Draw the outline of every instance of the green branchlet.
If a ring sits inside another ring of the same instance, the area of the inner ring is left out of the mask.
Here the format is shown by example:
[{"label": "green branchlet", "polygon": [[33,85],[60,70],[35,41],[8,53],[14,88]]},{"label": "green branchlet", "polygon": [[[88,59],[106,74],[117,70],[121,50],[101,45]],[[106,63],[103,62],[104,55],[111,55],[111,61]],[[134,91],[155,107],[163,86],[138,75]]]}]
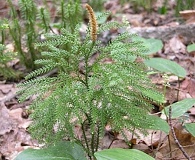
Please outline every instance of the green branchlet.
[{"label": "green branchlet", "polygon": [[0,46],[0,76],[4,77],[3,78],[3,79],[7,79],[12,80],[10,79],[15,79],[19,78],[20,73],[18,71],[14,71],[8,63],[15,58],[16,58],[17,54],[13,52],[8,50],[8,48],[6,48],[5,44],[7,29],[9,28],[8,21],[7,19],[4,19],[0,20],[0,35],[1,39]]},{"label": "green branchlet", "polygon": [[[53,27],[60,28],[58,29],[65,28],[70,32],[73,32],[75,27],[77,23],[81,22],[82,18],[82,12],[79,0],[72,1],[72,0],[66,2],[62,0],[61,1],[58,14],[60,18],[56,20],[59,21],[60,25],[58,26],[56,22],[51,22],[50,16],[48,11],[44,6],[39,9],[37,9],[33,0],[19,0],[19,7],[21,15],[18,14],[11,0],[7,0],[10,7],[10,10],[11,20],[9,24],[9,31],[12,38],[14,42],[15,48],[18,53],[19,59],[20,57],[20,61],[28,70],[33,70],[38,67],[33,63],[36,59],[40,58],[40,55],[37,49],[35,49],[35,43],[38,39],[40,34],[44,33],[53,32]],[[64,46],[65,48],[69,48],[69,46]],[[71,18],[74,17],[76,18]]]},{"label": "green branchlet", "polygon": [[14,59],[15,56],[16,58],[16,53],[12,52],[7,50],[6,46],[2,44],[0,44],[0,76],[3,76],[3,79],[15,79],[19,78],[20,74],[20,73],[13,70],[8,64],[10,61]]},{"label": "green branchlet", "polygon": [[73,32],[76,25],[82,21],[82,9],[80,3],[81,3],[80,0],[76,0],[72,1],[73,0],[68,0],[67,2],[63,0],[61,0],[60,5],[60,10],[59,15],[61,19],[61,23],[60,28],[64,28],[68,30],[72,33]]},{"label": "green branchlet", "polygon": [[[25,65],[27,68],[32,70],[35,69],[34,62],[37,58],[37,52],[34,48],[34,44],[37,40],[37,33],[35,29],[36,22],[36,18],[37,12],[34,2],[31,0],[19,0],[19,6],[21,13],[21,17],[23,21],[23,24],[20,20],[20,18],[17,13],[14,6],[11,1],[12,0],[8,0],[9,5],[10,7],[11,15],[11,19],[12,19],[9,25],[9,28],[10,34],[14,42],[15,47],[18,53],[21,63]],[[27,51],[25,51],[24,47],[25,49],[26,47]],[[24,38],[24,34],[25,36],[25,41]]]}]

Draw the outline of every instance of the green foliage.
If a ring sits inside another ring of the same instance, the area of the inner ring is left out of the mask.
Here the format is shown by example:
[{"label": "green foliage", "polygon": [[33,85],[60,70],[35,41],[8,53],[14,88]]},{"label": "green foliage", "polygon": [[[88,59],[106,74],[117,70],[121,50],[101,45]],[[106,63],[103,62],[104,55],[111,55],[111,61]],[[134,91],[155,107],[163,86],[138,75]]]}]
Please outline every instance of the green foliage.
[{"label": "green foliage", "polygon": [[85,157],[84,151],[82,147],[77,144],[72,142],[64,141],[65,142],[61,142],[53,146],[47,147],[49,148],[39,149],[27,149],[25,150],[16,157],[15,160],[49,160],[53,159],[58,160],[87,160]]},{"label": "green foliage", "polygon": [[195,123],[185,123],[184,125],[185,129],[195,137]]},{"label": "green foliage", "polygon": [[191,44],[187,46],[187,50],[189,53],[195,51],[195,44]]},{"label": "green foliage", "polygon": [[[25,150],[16,157],[15,160],[41,160],[49,160],[53,159],[58,160],[86,160],[83,148],[77,144],[73,142],[64,141],[66,142],[61,142],[55,145],[56,146],[52,146],[42,149],[27,149]],[[135,149],[128,149],[115,148],[111,149],[106,149],[102,151],[99,151],[95,153],[96,160],[135,160],[139,159],[144,160],[153,160],[155,159],[151,157],[143,152],[140,151]]]},{"label": "green foliage", "polygon": [[189,109],[193,107],[195,103],[195,99],[193,98],[187,98],[172,104],[163,109],[162,113],[166,115],[167,117],[170,113],[169,112],[170,106],[171,108],[171,118],[175,119],[176,118],[182,119],[182,123],[184,123],[183,125],[187,131],[193,135],[194,137],[195,135],[195,123],[185,123],[185,119],[183,118],[185,114]]},{"label": "green foliage", "polygon": [[[13,5],[11,0],[8,0],[8,1],[10,8],[11,16],[11,20],[9,24],[9,28],[10,34],[14,42],[14,44],[20,58],[21,63],[25,65],[28,69],[35,69],[34,62],[36,60],[37,56],[37,52],[34,48],[34,44],[36,40],[37,36],[37,34],[35,28],[36,24],[36,20],[37,10],[33,0],[19,0],[19,9],[20,7],[22,21],[20,21],[20,18],[15,9],[14,5]],[[27,51],[24,51],[24,48],[27,48]],[[24,36],[25,34],[25,41],[23,41]]]},{"label": "green foliage", "polygon": [[161,40],[159,39],[154,39],[152,38],[148,39],[137,36],[133,38],[135,39],[133,40],[138,41],[143,41],[143,45],[148,49],[146,51],[141,54],[147,55],[150,55],[156,53],[162,49],[163,48],[163,44]]},{"label": "green foliage", "polygon": [[167,7],[164,5],[158,9],[158,13],[160,14],[164,14],[163,15],[167,13]]},{"label": "green foliage", "polygon": [[90,6],[95,10],[93,11],[102,11],[104,8],[104,3],[107,1],[105,0],[88,0],[87,3],[91,5]]},{"label": "green foliage", "polygon": [[176,3],[175,12],[176,16],[179,16],[179,12],[185,10],[191,10],[195,9],[195,1],[193,0],[177,0]]},{"label": "green foliage", "polygon": [[15,72],[12,68],[8,66],[8,61],[9,63],[12,59],[13,60],[14,57],[16,57],[16,54],[12,52],[8,51],[7,51],[6,47],[2,44],[0,44],[0,75],[4,77],[2,78],[9,79],[14,78],[18,78],[19,76],[19,72]]},{"label": "green foliage", "polygon": [[[32,0],[19,0],[19,4],[20,14],[18,14],[11,0],[7,0],[10,7],[11,20],[9,23],[9,31],[12,38],[21,63],[29,70],[33,70],[38,67],[34,65],[34,61],[41,57],[34,45],[37,41],[39,37],[39,34],[53,32],[53,30],[51,26],[59,28],[59,29],[64,28],[68,30],[69,32],[73,32],[75,27],[82,19],[82,12],[80,2],[80,0],[76,0],[72,1],[72,0],[67,1],[61,0],[59,5],[60,7],[58,14],[59,18],[58,20],[58,24],[51,22],[50,15],[46,5],[38,9],[34,1]],[[63,47],[68,47],[67,45]]]},{"label": "green foliage", "polygon": [[37,15],[38,25],[42,31],[44,33],[48,33],[51,29],[50,25],[51,21],[49,12],[47,8],[45,7],[41,7],[40,10],[39,10]]},{"label": "green foliage", "polygon": [[4,19],[0,20],[0,33],[1,37],[0,48],[0,77],[1,75],[4,79],[8,79],[11,80],[9,79],[19,78],[20,74],[17,70],[17,72],[15,71],[10,67],[9,67],[8,63],[15,58],[17,54],[10,51],[8,51],[8,50],[4,44],[5,42],[6,30],[7,30],[9,26],[8,25],[8,21],[7,19]]},{"label": "green foliage", "polygon": [[[142,41],[132,40],[135,35],[131,35],[127,32],[121,33],[107,45],[103,45],[100,40],[92,41],[91,38],[90,27],[88,28],[85,39],[81,41],[79,30],[79,23],[72,32],[65,29],[61,29],[61,35],[52,34],[48,34],[44,37],[48,40],[35,44],[39,48],[49,49],[42,52],[42,59],[34,61],[43,67],[31,73],[26,77],[27,81],[20,85],[22,95],[20,100],[24,100],[32,95],[36,95],[37,99],[31,104],[31,109],[34,110],[31,116],[33,123],[30,129],[33,136],[42,142],[55,143],[63,138],[80,142],[86,150],[91,160],[99,145],[99,138],[103,135],[104,131],[105,125],[109,123],[113,130],[121,132],[125,128],[133,133],[135,128],[145,133],[147,129],[154,127],[156,118],[152,118],[148,113],[153,106],[151,102],[159,103],[163,102],[163,96],[156,91],[155,87],[147,76],[144,64],[130,61],[132,57],[130,56],[144,57],[142,53],[146,50]],[[127,26],[127,24],[120,24],[116,22],[111,22],[101,25],[98,29],[98,34],[103,31],[114,28]],[[74,124],[80,124],[82,129],[83,135],[82,140],[78,139],[74,133]],[[49,77],[42,75],[55,68],[59,71],[57,77]],[[89,126],[90,141],[87,140],[85,127]],[[112,58],[112,63],[104,63],[105,58]],[[93,63],[90,61],[94,53],[98,54]],[[30,79],[38,76],[38,78]],[[83,145],[82,141],[86,142]]]},{"label": "green foliage", "polygon": [[167,134],[169,134],[170,128],[167,122],[160,118],[161,117],[155,116],[150,116],[147,118],[151,118],[151,122],[152,120],[154,124],[148,129],[156,130],[160,130],[163,131]]},{"label": "green foliage", "polygon": [[163,6],[159,8],[158,9],[158,13],[162,14],[166,14],[167,13],[168,1],[169,0],[164,0],[163,2]]},{"label": "green foliage", "polygon": [[169,113],[169,107],[171,106],[172,113],[171,116],[173,118],[177,118],[181,116],[191,108],[195,103],[195,99],[191,98],[187,98],[183,100],[170,105],[166,107],[163,111],[167,116]]},{"label": "green foliage", "polygon": [[61,21],[60,28],[64,28],[68,30],[72,33],[77,24],[81,22],[82,18],[82,9],[80,4],[80,0],[70,0],[66,1],[62,0],[60,2],[60,9],[59,16],[61,17]]},{"label": "green foliage", "polygon": [[0,21],[0,30],[1,42],[0,43],[3,44],[5,43],[5,41],[6,29],[9,28],[8,25],[8,20],[7,19],[3,19],[1,20]]},{"label": "green foliage", "polygon": [[97,160],[153,160],[155,159],[150,156],[146,154],[145,153],[135,149],[124,149],[118,148],[114,148],[112,149],[108,149],[101,151],[99,151],[95,153],[95,158],[96,156]]},{"label": "green foliage", "polygon": [[151,39],[153,38],[149,39],[143,39],[144,43],[148,49],[149,50],[143,53],[144,54],[148,55],[156,53],[162,49],[163,48],[163,44],[161,40],[157,39]]},{"label": "green foliage", "polygon": [[[154,2],[157,2],[157,0],[120,0],[120,2],[121,4],[128,3],[128,2],[132,4],[134,10],[137,12],[139,11],[140,7],[144,8],[144,9],[149,11],[152,10],[152,6]],[[191,10],[195,9],[195,1],[193,0],[176,0],[175,2],[175,6],[174,8],[176,17],[177,16],[179,16],[179,12],[185,10]],[[168,0],[162,0],[163,4],[163,6],[158,9],[158,13],[162,14],[166,14],[168,9],[167,10],[168,6]]]},{"label": "green foliage", "polygon": [[127,2],[132,3],[133,7],[134,10],[137,11],[139,10],[139,7],[143,7],[145,9],[149,11],[152,9],[152,4],[157,0],[120,0],[121,5],[122,4],[127,3]]},{"label": "green foliage", "polygon": [[162,72],[169,73],[173,74],[179,77],[184,77],[186,76],[186,72],[185,69],[175,62],[173,61],[168,60],[161,58],[151,58],[147,60],[146,59],[144,63],[148,66],[153,68],[157,70]]}]

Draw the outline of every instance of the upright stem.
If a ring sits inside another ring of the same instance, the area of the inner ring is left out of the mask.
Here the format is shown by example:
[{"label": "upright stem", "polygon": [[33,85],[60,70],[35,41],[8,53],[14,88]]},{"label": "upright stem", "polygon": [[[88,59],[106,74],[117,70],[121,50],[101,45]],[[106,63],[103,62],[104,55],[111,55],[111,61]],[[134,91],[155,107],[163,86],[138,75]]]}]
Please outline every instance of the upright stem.
[{"label": "upright stem", "polygon": [[82,130],[84,138],[85,144],[86,144],[87,152],[89,159],[92,160],[91,154],[88,142],[87,143],[87,138],[85,132],[85,127],[84,129],[85,122],[89,119],[86,119],[82,124]]},{"label": "upright stem", "polygon": [[[89,91],[89,86],[88,82],[90,69],[89,66],[89,59],[92,52],[93,48],[96,43],[95,42],[97,38],[97,24],[95,15],[93,10],[90,5],[86,4],[85,7],[88,12],[90,25],[90,31],[92,43],[90,48],[89,49],[88,51],[87,49],[84,57],[85,67],[85,84],[88,91]],[[91,110],[93,106],[89,104],[89,123],[91,131],[91,152],[94,159],[96,159],[94,155],[95,149],[94,150],[95,144],[95,137],[94,130],[96,129],[94,129],[90,126],[94,124],[91,123]]]},{"label": "upright stem", "polygon": [[1,32],[1,38],[2,36],[1,43],[2,44],[4,44],[5,40],[5,33],[3,29]]},{"label": "upright stem", "polygon": [[91,134],[92,138],[91,136],[91,151],[93,158],[94,156],[94,149],[95,141],[94,143],[95,139],[95,135],[93,131]]},{"label": "upright stem", "polygon": [[63,0],[61,0],[61,12],[62,16],[61,14],[62,21],[63,25],[62,23],[62,28],[66,28],[65,17],[64,9],[64,5],[65,5]]},{"label": "upright stem", "polygon": [[89,74],[88,76],[89,72],[89,67],[88,62],[89,64],[89,58],[91,54],[89,53],[91,53],[93,48],[95,44],[95,41],[93,41],[90,49],[88,53],[85,54],[85,59],[84,57],[85,61],[85,84],[88,90],[89,88],[88,82]]},{"label": "upright stem", "polygon": [[40,10],[42,18],[42,21],[45,27],[44,27],[46,34],[48,32],[49,28],[49,24],[47,24],[44,12],[44,8],[41,8]]},{"label": "upright stem", "polygon": [[97,127],[97,139],[95,151],[97,152],[99,144],[99,136],[100,132],[99,134],[100,130],[100,127],[98,122]]}]

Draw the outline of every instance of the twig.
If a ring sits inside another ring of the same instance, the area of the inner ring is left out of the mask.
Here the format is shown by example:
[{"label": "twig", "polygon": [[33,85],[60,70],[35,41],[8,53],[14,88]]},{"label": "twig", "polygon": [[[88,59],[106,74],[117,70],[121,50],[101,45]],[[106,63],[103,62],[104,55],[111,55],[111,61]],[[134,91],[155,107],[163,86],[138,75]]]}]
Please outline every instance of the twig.
[{"label": "twig", "polygon": [[171,105],[169,108],[169,123],[171,130],[175,143],[176,143],[183,154],[188,160],[192,160],[191,159],[185,151],[182,146],[179,142],[177,138],[172,124],[171,115],[172,110],[171,109]]}]

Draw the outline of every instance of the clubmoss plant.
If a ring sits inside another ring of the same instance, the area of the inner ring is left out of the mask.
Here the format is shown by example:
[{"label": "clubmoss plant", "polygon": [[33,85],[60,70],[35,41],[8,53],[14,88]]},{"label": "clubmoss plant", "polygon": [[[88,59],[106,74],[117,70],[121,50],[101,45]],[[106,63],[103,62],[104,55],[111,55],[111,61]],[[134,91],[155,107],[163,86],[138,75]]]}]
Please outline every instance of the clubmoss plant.
[{"label": "clubmoss plant", "polygon": [[38,15],[37,13],[37,18],[40,22],[38,24],[41,29],[42,29],[41,34],[43,33],[47,33],[51,30],[52,30],[51,26],[50,25],[51,21],[49,12],[47,8],[43,7],[42,6],[39,10]]},{"label": "clubmoss plant", "polygon": [[20,74],[20,73],[13,70],[8,64],[10,61],[14,59],[15,56],[16,58],[16,53],[9,51],[7,51],[7,49],[5,45],[1,44],[0,45],[0,76],[4,77],[3,78],[3,79],[7,79],[12,80],[10,79],[15,79],[19,78]]},{"label": "clubmoss plant", "polygon": [[104,9],[104,2],[105,4],[106,0],[99,0],[95,1],[93,0],[89,0],[87,1],[90,6],[92,7],[94,11],[103,11]]},{"label": "clubmoss plant", "polygon": [[[32,95],[38,96],[31,106],[33,112],[31,115],[33,122],[29,130],[35,138],[43,142],[54,143],[63,139],[74,141],[81,144],[85,149],[90,159],[95,159],[94,154],[98,149],[100,143],[100,139],[104,134],[105,125],[109,124],[114,131],[122,132],[124,128],[130,131],[134,132],[135,128],[140,131],[144,132],[154,124],[148,113],[153,106],[151,102],[162,103],[163,96],[156,91],[154,86],[150,81],[145,70],[144,63],[132,62],[132,56],[145,58],[141,53],[146,49],[141,41],[136,40],[136,35],[131,35],[125,31],[112,40],[110,44],[104,45],[98,39],[98,35],[106,30],[128,27],[128,23],[108,22],[98,26],[97,21],[101,16],[96,18],[92,8],[87,4],[85,6],[89,16],[89,26],[86,32],[86,38],[82,40],[79,32],[80,24],[77,24],[72,33],[65,29],[61,29],[61,35],[50,33],[46,35],[47,40],[36,44],[36,47],[49,49],[42,52],[43,59],[36,60],[35,64],[41,64],[43,67],[32,72],[26,77],[27,81],[20,85],[22,95],[19,100],[24,100]],[[74,125],[81,125],[82,137],[78,137],[74,131]],[[55,68],[58,72],[57,76],[49,77],[45,74]],[[91,60],[95,52],[97,56],[92,64]],[[69,48],[64,48],[64,44],[70,46]],[[108,57],[111,61],[107,61]]]},{"label": "clubmoss plant", "polygon": [[36,42],[37,38],[37,33],[35,29],[36,24],[36,20],[37,10],[35,4],[32,0],[19,0],[18,4],[20,9],[21,16],[18,14],[11,0],[8,0],[9,6],[10,6],[11,16],[11,20],[9,26],[9,28],[10,34],[14,42],[15,47],[20,57],[21,63],[25,65],[28,69],[35,69],[34,61],[37,59],[37,52],[34,47],[34,43]]},{"label": "clubmoss plant", "polygon": [[140,7],[141,7],[148,11],[151,11],[153,3],[157,0],[120,0],[120,3],[123,4],[128,2],[132,4],[133,8],[136,12],[138,12]]},{"label": "clubmoss plant", "polygon": [[0,21],[0,34],[1,32],[0,37],[1,37],[0,48],[0,76],[2,76],[4,80],[5,79],[9,79],[18,78],[19,76],[19,72],[14,71],[11,67],[9,67],[8,63],[16,57],[16,53],[9,51],[8,50],[5,45],[6,30],[8,29],[8,21],[5,19],[4,19]]},{"label": "clubmoss plant", "polygon": [[[9,28],[10,34],[14,42],[15,48],[19,55],[20,61],[27,69],[32,70],[37,68],[33,62],[40,57],[39,53],[35,48],[34,44],[39,38],[40,34],[44,33],[53,32],[53,27],[59,29],[64,28],[72,33],[77,23],[81,22],[82,16],[81,8],[79,0],[71,0],[67,1],[61,0],[59,10],[59,19],[57,18],[57,22],[51,22],[50,16],[45,3],[39,10],[38,8],[33,0],[19,0],[19,13],[15,8],[11,0],[7,0],[10,7],[10,15],[11,20],[9,24]],[[68,47],[67,45],[63,47]]]},{"label": "clubmoss plant", "polygon": [[59,15],[61,19],[61,22],[60,29],[63,28],[67,29],[68,30],[72,33],[77,24],[81,22],[82,18],[82,9],[80,4],[80,0],[70,0],[66,1],[62,0],[60,2],[60,10]]},{"label": "clubmoss plant", "polygon": [[195,9],[195,1],[193,0],[178,0],[176,1],[175,12],[176,16],[179,16],[179,12],[185,10],[191,10]]},{"label": "clubmoss plant", "polygon": [[1,38],[0,43],[3,44],[5,43],[6,31],[6,30],[8,27],[8,23],[6,19],[2,19],[1,21],[0,19],[0,36]]}]

